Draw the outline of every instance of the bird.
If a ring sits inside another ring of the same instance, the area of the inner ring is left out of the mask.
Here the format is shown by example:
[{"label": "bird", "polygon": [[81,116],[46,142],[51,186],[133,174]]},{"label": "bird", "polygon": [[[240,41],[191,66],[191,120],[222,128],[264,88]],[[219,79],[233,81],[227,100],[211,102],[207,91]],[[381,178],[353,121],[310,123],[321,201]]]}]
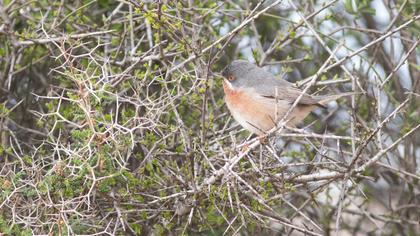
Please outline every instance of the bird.
[{"label": "bird", "polygon": [[[277,123],[285,116],[296,100],[303,92],[293,84],[284,79],[278,78],[264,69],[256,65],[245,60],[235,60],[227,66],[222,71],[223,80],[224,100],[233,118],[244,128],[254,134],[259,135],[264,135],[270,130],[278,125]],[[293,127],[300,123],[309,113],[317,107],[325,108],[327,103],[344,96],[350,95],[352,93],[345,93],[337,95],[330,95],[316,96],[304,93],[295,107],[286,118],[286,125]]]}]

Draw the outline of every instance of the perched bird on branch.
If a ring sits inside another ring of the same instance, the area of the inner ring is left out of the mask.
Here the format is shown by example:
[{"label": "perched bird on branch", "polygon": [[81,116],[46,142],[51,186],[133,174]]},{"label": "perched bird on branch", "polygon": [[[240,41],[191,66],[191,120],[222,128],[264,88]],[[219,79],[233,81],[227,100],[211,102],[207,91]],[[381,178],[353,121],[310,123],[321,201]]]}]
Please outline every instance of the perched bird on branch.
[{"label": "perched bird on branch", "polygon": [[299,96],[300,100],[290,113],[285,119],[287,126],[294,126],[300,122],[313,110],[317,107],[324,107],[329,102],[354,93],[345,93],[337,95],[313,96],[305,93],[300,97],[303,92],[293,84],[283,79],[279,79],[269,72],[247,61],[241,60],[235,60],[221,72],[224,78],[223,85],[225,96],[225,102],[232,115],[241,126],[253,133],[259,135],[264,134],[271,129],[276,126],[278,122],[282,120]]}]

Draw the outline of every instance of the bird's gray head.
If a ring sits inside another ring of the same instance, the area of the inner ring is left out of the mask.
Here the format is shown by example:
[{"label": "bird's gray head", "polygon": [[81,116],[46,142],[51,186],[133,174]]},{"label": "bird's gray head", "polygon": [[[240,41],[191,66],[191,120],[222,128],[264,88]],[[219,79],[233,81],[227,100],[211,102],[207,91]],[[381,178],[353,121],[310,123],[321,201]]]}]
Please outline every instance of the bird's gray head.
[{"label": "bird's gray head", "polygon": [[255,87],[260,83],[264,81],[262,80],[273,78],[272,74],[257,66],[247,61],[243,60],[235,60],[222,71],[222,75],[230,84],[234,88],[244,88]]}]

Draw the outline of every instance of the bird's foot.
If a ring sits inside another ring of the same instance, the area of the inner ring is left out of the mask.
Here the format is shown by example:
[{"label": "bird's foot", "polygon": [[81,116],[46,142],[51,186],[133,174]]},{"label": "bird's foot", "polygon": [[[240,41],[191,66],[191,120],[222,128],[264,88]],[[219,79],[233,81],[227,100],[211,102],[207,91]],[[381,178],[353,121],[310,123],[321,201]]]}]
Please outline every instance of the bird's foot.
[{"label": "bird's foot", "polygon": [[240,152],[242,152],[242,153],[247,151],[249,149],[250,145],[249,144],[245,144],[241,147],[240,148]]},{"label": "bird's foot", "polygon": [[269,143],[269,140],[267,136],[263,135],[264,136],[259,136],[258,138],[261,144],[266,145]]}]

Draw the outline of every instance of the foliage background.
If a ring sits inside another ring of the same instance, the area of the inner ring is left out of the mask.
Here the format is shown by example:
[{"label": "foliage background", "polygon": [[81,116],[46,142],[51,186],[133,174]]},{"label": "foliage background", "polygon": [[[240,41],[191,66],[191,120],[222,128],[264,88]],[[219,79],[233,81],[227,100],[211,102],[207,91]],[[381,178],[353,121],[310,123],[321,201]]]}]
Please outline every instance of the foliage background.
[{"label": "foliage background", "polygon": [[[341,235],[370,234],[414,235],[419,231],[420,125],[419,39],[420,31],[419,14],[420,4],[416,0],[248,1],[116,1],[106,0],[48,1],[0,0],[0,235],[48,234],[53,235],[159,235],[174,234],[232,235],[337,234]],[[315,111],[299,129],[290,129],[280,134],[270,134],[269,143],[262,145],[234,122],[224,104],[220,72],[232,59],[247,59],[304,88],[309,84],[308,92],[324,94],[356,90],[359,94],[329,105],[328,109]]]}]

